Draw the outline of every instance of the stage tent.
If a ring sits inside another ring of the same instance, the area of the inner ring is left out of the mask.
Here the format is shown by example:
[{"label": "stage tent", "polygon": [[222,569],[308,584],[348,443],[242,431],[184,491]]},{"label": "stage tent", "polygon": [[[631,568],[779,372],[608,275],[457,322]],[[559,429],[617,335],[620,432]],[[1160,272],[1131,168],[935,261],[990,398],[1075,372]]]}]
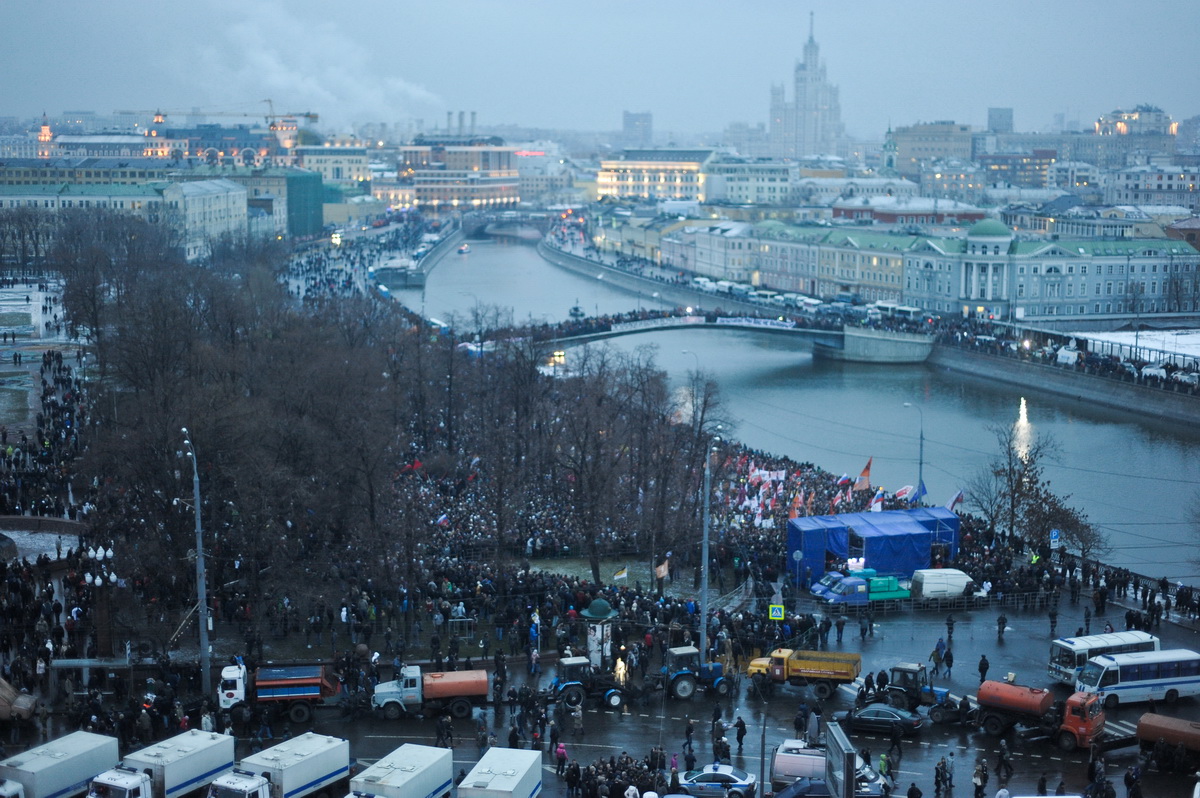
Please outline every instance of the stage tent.
[{"label": "stage tent", "polygon": [[789,519],[787,530],[788,565],[793,578],[798,580],[808,571],[815,582],[824,573],[827,556],[839,561],[850,558],[851,533],[861,538],[864,567],[875,569],[879,575],[911,576],[915,570],[931,567],[931,549],[937,543],[948,547],[951,561],[957,554],[960,520],[954,512],[940,507],[905,510],[855,513]]}]

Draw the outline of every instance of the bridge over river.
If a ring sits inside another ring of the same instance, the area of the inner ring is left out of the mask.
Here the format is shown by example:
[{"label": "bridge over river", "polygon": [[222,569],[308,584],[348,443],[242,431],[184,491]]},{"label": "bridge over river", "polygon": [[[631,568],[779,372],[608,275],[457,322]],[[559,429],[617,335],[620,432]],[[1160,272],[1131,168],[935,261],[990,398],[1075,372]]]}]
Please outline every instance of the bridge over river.
[{"label": "bridge over river", "polygon": [[[933,342],[932,336],[851,326],[836,328],[802,325],[793,320],[716,314],[663,314],[639,318],[635,317],[624,320],[607,318],[575,319],[554,326],[532,329],[532,339],[564,348],[619,337],[685,329],[702,329],[716,331],[744,331],[783,336],[809,344],[816,357],[853,362],[898,364],[924,362],[929,356]],[[520,331],[495,331],[483,337],[489,340],[501,338],[512,332],[521,335]],[[481,348],[482,344],[472,344],[471,348]]]}]

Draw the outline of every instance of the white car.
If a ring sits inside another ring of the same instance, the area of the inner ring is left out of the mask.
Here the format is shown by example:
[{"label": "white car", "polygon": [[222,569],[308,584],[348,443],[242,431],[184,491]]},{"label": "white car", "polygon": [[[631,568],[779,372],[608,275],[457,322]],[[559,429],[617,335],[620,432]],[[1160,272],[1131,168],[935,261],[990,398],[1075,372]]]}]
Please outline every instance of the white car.
[{"label": "white car", "polygon": [[1162,363],[1156,365],[1148,365],[1144,367],[1141,372],[1141,376],[1145,379],[1152,378],[1167,379],[1167,372]]}]

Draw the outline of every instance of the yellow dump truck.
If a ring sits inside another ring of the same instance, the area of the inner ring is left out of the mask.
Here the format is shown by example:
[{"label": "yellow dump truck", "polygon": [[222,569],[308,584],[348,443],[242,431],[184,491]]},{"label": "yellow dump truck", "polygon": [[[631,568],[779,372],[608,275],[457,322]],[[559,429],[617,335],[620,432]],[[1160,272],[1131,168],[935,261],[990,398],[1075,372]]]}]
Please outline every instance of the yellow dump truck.
[{"label": "yellow dump truck", "polygon": [[747,673],[756,687],[767,692],[777,684],[790,684],[794,686],[811,686],[815,697],[821,700],[829,699],[840,684],[850,684],[858,677],[862,669],[861,655],[841,652],[782,649],[773,650],[769,657],[757,658],[748,663]]}]

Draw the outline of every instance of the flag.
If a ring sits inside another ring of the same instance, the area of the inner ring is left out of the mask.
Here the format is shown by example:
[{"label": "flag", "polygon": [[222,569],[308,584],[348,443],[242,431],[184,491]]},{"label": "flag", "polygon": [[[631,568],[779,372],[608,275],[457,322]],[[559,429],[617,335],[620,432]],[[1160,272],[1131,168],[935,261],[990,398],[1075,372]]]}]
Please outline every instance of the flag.
[{"label": "flag", "polygon": [[885,495],[884,490],[880,488],[870,502],[869,511],[874,512],[881,512],[883,508],[884,496]]},{"label": "flag", "polygon": [[913,486],[907,485],[896,491],[893,495],[894,498],[898,500],[903,500],[911,496],[914,490]]},{"label": "flag", "polygon": [[852,483],[851,479],[848,475],[844,473],[837,481],[838,487],[843,487]]},{"label": "flag", "polygon": [[797,518],[799,514],[799,510],[803,503],[804,499],[804,492],[802,488],[800,491],[795,494],[791,503],[788,515],[790,519]]},{"label": "flag", "polygon": [[840,492],[836,493],[831,501],[831,513],[835,510],[843,500],[843,494]]},{"label": "flag", "polygon": [[958,504],[962,503],[964,499],[964,494],[962,490],[960,490],[946,503],[945,508],[953,512]]},{"label": "flag", "polygon": [[866,490],[870,490],[870,471],[873,457],[869,457],[868,462],[854,484],[854,491]]},{"label": "flag", "polygon": [[655,568],[655,574],[657,578],[664,579],[669,576],[669,560],[664,560],[664,562]]},{"label": "flag", "polygon": [[914,504],[921,500],[927,493],[923,480],[921,480],[915,492],[910,497],[909,501]]},{"label": "flag", "polygon": [[436,520],[436,524],[444,527],[449,525],[449,519],[448,514],[444,513]]},{"label": "flag", "polygon": [[811,517],[813,509],[813,504],[815,497],[815,490],[809,494],[806,506],[806,515]]},{"label": "flag", "polygon": [[628,566],[618,569],[614,574],[613,579],[616,580],[627,579],[628,573]]}]

